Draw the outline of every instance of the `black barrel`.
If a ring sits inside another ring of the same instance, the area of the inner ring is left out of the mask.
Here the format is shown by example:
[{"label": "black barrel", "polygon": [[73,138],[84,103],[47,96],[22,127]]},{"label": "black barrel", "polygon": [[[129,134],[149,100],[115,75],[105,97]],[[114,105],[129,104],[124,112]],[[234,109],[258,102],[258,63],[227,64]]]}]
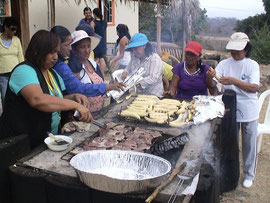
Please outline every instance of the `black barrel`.
[{"label": "black barrel", "polygon": [[29,142],[28,135],[19,135],[21,136],[12,137],[0,140],[0,203],[6,203],[11,202],[10,182],[8,174],[8,167],[13,164],[19,159],[26,155],[30,152],[30,146]]},{"label": "black barrel", "polygon": [[78,178],[74,178],[61,176],[48,175],[45,179],[46,183],[46,188],[48,200],[48,203],[58,203],[62,202],[67,203],[92,203],[90,191],[91,189],[80,182]]},{"label": "black barrel", "polygon": [[237,187],[239,179],[240,174],[239,163],[239,145],[237,135],[236,111],[237,110],[236,97],[236,93],[231,90],[225,90],[223,97],[223,101],[225,105],[226,112],[222,120],[220,134],[219,132],[220,138],[220,191],[221,193],[233,190]]},{"label": "black barrel", "polygon": [[11,185],[12,199],[12,203],[47,203],[46,189],[45,184],[45,180],[44,178],[48,175],[39,170],[38,170],[31,168],[16,166],[9,167]]}]

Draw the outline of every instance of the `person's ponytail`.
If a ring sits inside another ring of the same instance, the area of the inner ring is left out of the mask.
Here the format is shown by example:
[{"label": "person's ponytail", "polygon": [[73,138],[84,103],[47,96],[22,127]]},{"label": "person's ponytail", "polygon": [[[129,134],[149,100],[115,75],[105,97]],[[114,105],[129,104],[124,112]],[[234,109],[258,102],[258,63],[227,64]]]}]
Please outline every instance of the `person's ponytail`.
[{"label": "person's ponytail", "polygon": [[93,15],[94,13],[99,19],[100,17],[100,21],[102,25],[103,23],[103,16],[100,9],[99,8],[95,8],[93,11]]},{"label": "person's ponytail", "polygon": [[200,58],[197,64],[198,69],[200,70],[200,74],[203,74],[204,72],[205,65],[203,63],[201,58]]}]

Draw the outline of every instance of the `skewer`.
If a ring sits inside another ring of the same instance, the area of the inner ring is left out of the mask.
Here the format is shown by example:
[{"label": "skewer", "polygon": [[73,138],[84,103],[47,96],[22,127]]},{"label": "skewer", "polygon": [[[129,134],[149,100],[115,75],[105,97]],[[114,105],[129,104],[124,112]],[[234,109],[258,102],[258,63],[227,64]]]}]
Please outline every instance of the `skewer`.
[{"label": "skewer", "polygon": [[177,195],[179,192],[184,182],[184,180],[180,178],[179,179],[179,180],[176,186],[175,185],[175,189],[173,193],[170,197],[167,203],[174,203],[177,197]]},{"label": "skewer", "polygon": [[179,180],[176,186],[175,185],[175,189],[173,193],[170,197],[167,203],[174,203],[176,201],[177,197],[178,194],[185,180],[191,179],[190,178],[190,177],[177,174],[179,175],[177,175],[179,178]]},{"label": "skewer", "polygon": [[173,171],[167,180],[156,188],[154,192],[144,201],[147,203],[149,203],[153,201],[161,190],[165,188],[169,183],[171,183],[175,176],[177,176],[186,166],[186,162],[184,162],[180,167],[173,170]]}]

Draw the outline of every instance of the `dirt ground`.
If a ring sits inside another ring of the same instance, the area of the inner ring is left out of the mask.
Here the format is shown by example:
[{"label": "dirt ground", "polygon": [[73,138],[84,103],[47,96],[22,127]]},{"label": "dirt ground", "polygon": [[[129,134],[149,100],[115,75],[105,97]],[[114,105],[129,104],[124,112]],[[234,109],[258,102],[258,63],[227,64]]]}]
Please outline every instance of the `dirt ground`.
[{"label": "dirt ground", "polygon": [[[238,187],[233,191],[225,193],[221,196],[220,201],[222,203],[270,203],[270,134],[264,134],[262,144],[261,151],[258,155],[257,169],[256,174],[255,180],[253,185],[251,188],[247,189],[242,186],[243,179],[242,166],[241,162],[241,178],[240,176]],[[261,66],[261,85],[260,89],[262,92],[270,88],[270,66]],[[264,102],[263,108],[260,115],[260,122],[263,122],[265,113],[267,106]]]}]

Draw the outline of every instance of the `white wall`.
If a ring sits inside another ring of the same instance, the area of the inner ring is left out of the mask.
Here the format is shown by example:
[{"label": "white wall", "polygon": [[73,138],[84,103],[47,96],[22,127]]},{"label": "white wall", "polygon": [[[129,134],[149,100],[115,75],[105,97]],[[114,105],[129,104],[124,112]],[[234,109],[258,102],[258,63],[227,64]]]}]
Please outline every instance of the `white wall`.
[{"label": "white wall", "polygon": [[34,33],[39,30],[42,29],[48,30],[49,29],[48,24],[48,7],[47,0],[29,0],[28,4],[29,6],[29,19],[30,35],[30,39]]},{"label": "white wall", "polygon": [[78,24],[81,19],[84,18],[83,11],[83,9],[87,6],[89,6],[92,10],[98,6],[94,2],[87,1],[88,5],[85,4],[85,1],[82,0],[80,5],[77,5],[74,0],[69,0],[67,4],[64,0],[57,0],[55,1],[56,25],[61,25],[69,29],[70,33],[71,32],[75,31],[75,28]]},{"label": "white wall", "polygon": [[[139,21],[138,2],[124,3],[120,3],[120,0],[116,0],[115,13],[115,26],[108,25],[107,32],[107,43],[115,43],[118,37],[116,33],[116,26],[119,24],[126,24],[129,28],[131,36],[139,31]],[[81,19],[84,17],[83,10],[85,6],[89,6],[92,10],[97,7],[96,3],[87,1],[88,5],[85,4],[85,1],[81,1],[80,5],[75,4],[74,0],[70,0],[66,2],[65,0],[55,0],[55,14],[56,12],[55,20],[56,25],[61,25],[69,29],[70,32],[73,32]],[[50,13],[48,11],[48,0],[29,0],[29,8],[30,38],[37,30],[43,29],[50,30],[51,28],[49,23],[48,13],[50,17]]]},{"label": "white wall", "polygon": [[115,25],[113,26],[108,26],[107,31],[107,42],[110,43],[115,43],[118,37],[116,31],[116,26],[119,24],[125,24],[128,26],[130,33],[131,36],[139,31],[139,13],[138,8],[139,10],[138,3],[138,2],[133,3],[135,2],[127,3],[125,5],[124,1],[122,1],[123,3],[120,3],[120,0],[116,0],[115,15]]}]

